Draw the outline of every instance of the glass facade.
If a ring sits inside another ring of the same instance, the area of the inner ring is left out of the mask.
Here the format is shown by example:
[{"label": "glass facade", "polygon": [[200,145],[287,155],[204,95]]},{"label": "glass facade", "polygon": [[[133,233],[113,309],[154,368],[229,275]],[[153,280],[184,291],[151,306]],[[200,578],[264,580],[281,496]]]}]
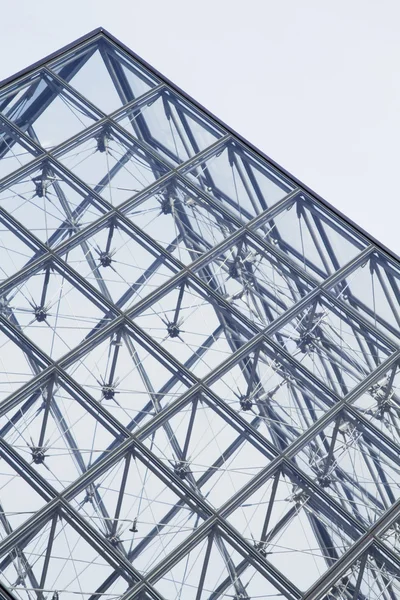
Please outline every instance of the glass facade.
[{"label": "glass facade", "polygon": [[400,266],[398,260],[227,128],[104,31],[98,30],[0,88],[0,574],[2,596],[28,600],[223,600],[395,600],[400,597]]}]

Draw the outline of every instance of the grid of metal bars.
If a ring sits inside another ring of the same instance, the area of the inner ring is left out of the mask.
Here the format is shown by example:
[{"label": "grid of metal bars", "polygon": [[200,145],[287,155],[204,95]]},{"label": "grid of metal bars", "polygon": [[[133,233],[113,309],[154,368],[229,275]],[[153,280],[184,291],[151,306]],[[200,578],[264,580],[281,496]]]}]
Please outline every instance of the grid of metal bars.
[{"label": "grid of metal bars", "polygon": [[0,89],[0,571],[3,584],[20,600],[112,599],[135,600],[300,599],[389,600],[400,598],[399,520],[400,352],[400,272],[398,262],[183,95],[105,32],[98,30]]}]

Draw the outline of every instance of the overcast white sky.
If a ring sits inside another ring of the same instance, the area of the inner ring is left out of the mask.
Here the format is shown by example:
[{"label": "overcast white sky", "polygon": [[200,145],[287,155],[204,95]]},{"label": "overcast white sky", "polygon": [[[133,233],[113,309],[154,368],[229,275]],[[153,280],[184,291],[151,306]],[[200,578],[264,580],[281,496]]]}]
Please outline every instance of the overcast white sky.
[{"label": "overcast white sky", "polygon": [[0,39],[0,79],[6,77],[99,26],[104,27],[218,116],[394,251],[400,254],[400,189],[397,181],[400,144],[400,3],[396,0],[188,0],[34,0],[3,1],[2,32]]}]

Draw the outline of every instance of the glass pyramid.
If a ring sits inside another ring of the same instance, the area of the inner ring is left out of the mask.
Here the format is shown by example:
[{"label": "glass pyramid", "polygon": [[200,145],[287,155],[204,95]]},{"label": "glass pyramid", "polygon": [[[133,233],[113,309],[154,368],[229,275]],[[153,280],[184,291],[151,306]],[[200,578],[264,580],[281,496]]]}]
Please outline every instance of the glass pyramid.
[{"label": "glass pyramid", "polygon": [[21,600],[209,600],[226,599],[319,600],[394,600],[400,598],[400,273],[398,259],[206,111],[100,28],[3,84],[0,90],[0,474],[0,595]]}]

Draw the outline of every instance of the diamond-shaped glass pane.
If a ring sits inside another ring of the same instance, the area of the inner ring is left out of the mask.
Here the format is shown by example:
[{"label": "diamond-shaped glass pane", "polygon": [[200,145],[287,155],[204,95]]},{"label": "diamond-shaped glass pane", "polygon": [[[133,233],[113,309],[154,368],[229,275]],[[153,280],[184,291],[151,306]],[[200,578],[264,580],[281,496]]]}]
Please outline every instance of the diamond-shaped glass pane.
[{"label": "diamond-shaped glass pane", "polygon": [[98,194],[102,196],[111,205],[115,206],[130,198],[154,182],[169,171],[167,167],[151,154],[139,146],[135,142],[111,127],[103,127],[99,129],[92,130],[57,156],[61,163],[69,170],[76,175]]},{"label": "diamond-shaped glass pane", "polygon": [[16,177],[0,188],[0,207],[4,208],[14,218],[22,223],[27,230],[49,246],[54,247],[64,241],[101,216],[104,210],[99,202],[93,196],[78,185],[52,161],[43,161],[39,166],[35,166]]},{"label": "diamond-shaped glass pane", "polygon": [[176,269],[167,258],[160,254],[158,248],[150,245],[134,231],[117,219],[111,219],[104,224],[102,229],[85,238],[79,237],[79,244],[72,247],[72,243],[65,247],[62,251],[65,261],[108,299],[112,300],[120,308],[126,309],[163,284],[176,273]]}]

